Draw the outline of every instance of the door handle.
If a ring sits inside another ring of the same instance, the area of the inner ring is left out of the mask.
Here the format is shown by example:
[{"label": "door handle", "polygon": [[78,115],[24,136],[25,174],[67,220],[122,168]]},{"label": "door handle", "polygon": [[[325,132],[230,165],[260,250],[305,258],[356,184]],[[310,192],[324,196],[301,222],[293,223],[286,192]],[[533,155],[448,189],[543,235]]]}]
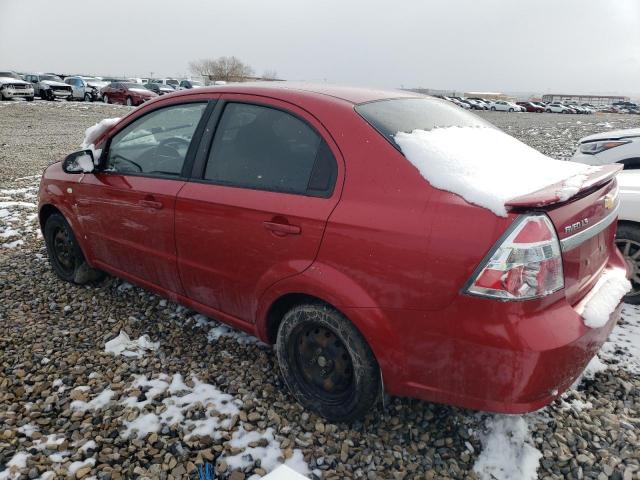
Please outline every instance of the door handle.
[{"label": "door handle", "polygon": [[146,208],[161,209],[163,208],[163,204],[161,202],[152,200],[139,200],[138,204]]},{"label": "door handle", "polygon": [[301,226],[293,225],[276,222],[266,221],[262,223],[266,229],[272,232],[277,235],[289,235],[287,234],[297,235],[301,233]]}]

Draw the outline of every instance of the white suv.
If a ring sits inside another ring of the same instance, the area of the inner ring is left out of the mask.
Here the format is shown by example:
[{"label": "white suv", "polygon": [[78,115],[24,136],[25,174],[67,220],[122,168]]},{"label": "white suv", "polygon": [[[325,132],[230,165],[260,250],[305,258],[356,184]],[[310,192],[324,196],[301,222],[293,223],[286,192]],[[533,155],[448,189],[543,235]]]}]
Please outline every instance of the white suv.
[{"label": "white suv", "polygon": [[579,140],[577,148],[571,160],[577,162],[596,166],[614,163],[618,163],[623,164],[625,169],[640,169],[640,128],[632,128],[634,129],[616,130],[599,133],[585,137]]},{"label": "white suv", "polygon": [[619,220],[616,235],[616,244],[622,253],[629,266],[631,274],[632,291],[625,296],[626,303],[640,304],[640,169],[625,170],[617,175],[619,190],[620,203]]}]

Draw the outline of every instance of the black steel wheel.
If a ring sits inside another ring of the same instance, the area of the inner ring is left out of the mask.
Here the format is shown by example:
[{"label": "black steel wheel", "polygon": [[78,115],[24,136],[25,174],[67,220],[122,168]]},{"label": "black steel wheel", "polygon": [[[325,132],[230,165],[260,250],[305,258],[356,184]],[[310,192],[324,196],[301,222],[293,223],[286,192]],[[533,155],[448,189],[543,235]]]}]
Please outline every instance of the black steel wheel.
[{"label": "black steel wheel", "polygon": [[630,280],[632,284],[632,290],[625,296],[624,301],[633,304],[640,304],[640,226],[632,225],[625,223],[621,223],[618,227],[616,235],[616,244],[624,257],[629,267],[630,273]]},{"label": "black steel wheel", "polygon": [[70,226],[66,220],[61,214],[55,213],[47,218],[44,229],[44,235],[48,256],[54,272],[62,279],[66,281],[75,283],[82,284],[101,279],[105,275],[101,271],[93,269],[87,264]]},{"label": "black steel wheel", "polygon": [[321,304],[309,304],[295,307],[286,313],[279,327],[276,347],[278,359],[285,382],[294,396],[302,405],[315,411],[329,420],[335,422],[348,421],[362,417],[374,406],[381,393],[380,372],[374,356],[364,338],[348,319],[331,307]]}]

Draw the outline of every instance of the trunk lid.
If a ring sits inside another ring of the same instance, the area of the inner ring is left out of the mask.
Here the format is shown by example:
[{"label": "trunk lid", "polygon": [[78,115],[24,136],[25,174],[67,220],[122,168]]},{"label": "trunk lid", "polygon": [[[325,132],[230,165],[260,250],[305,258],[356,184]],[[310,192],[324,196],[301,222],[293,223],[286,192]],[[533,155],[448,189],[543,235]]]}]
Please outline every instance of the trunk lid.
[{"label": "trunk lid", "polygon": [[614,242],[619,204],[617,183],[614,176],[623,168],[619,165],[607,165],[590,174],[577,193],[566,201],[562,201],[557,195],[560,185],[554,185],[533,193],[514,199],[506,205],[513,210],[542,210],[548,215],[554,225],[561,244],[566,298],[573,305],[578,303],[595,284],[615,248]]}]

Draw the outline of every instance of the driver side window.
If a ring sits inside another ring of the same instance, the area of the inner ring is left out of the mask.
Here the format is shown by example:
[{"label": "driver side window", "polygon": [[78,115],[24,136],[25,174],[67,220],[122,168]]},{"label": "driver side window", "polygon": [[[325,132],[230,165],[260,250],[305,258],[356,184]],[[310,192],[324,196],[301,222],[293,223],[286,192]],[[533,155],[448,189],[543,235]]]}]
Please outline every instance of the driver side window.
[{"label": "driver side window", "polygon": [[148,114],[134,121],[113,137],[109,146],[106,164],[106,170],[125,174],[141,174],[165,176],[180,176],[189,146],[193,135],[207,104],[203,102],[178,105],[162,108]]}]

